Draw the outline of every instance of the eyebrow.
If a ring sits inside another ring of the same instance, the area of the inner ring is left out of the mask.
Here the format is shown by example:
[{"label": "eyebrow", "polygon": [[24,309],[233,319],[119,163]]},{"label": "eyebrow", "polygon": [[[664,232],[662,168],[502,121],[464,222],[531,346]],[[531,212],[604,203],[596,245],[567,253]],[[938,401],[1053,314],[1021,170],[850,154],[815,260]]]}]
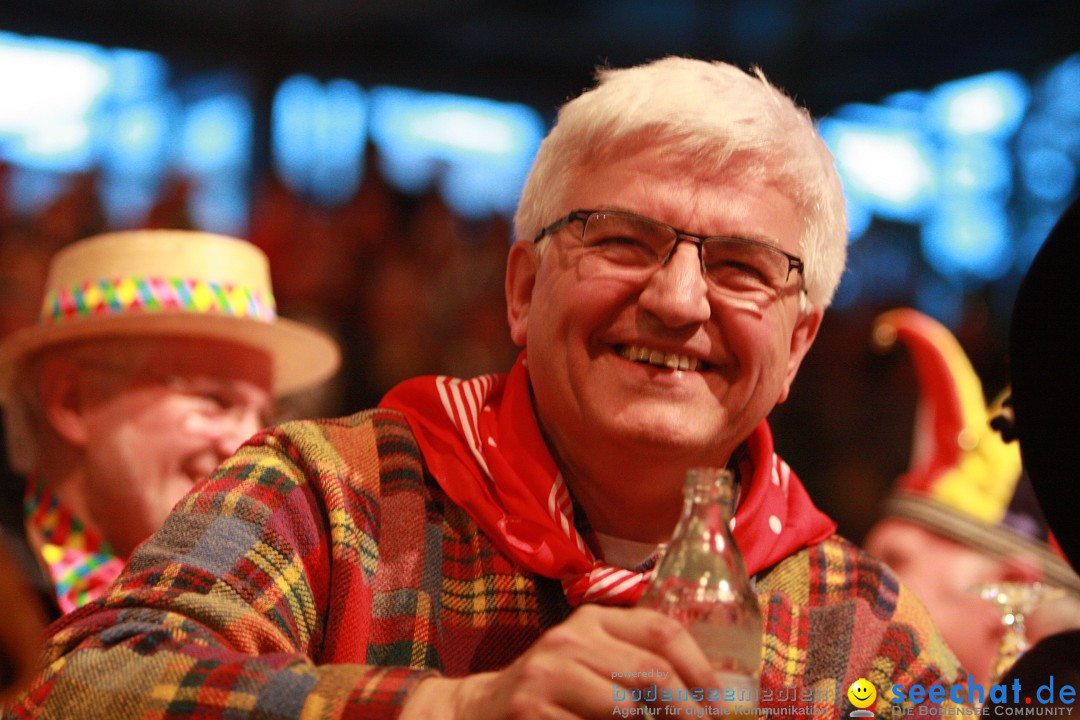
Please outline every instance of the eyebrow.
[{"label": "eyebrow", "polygon": [[[729,238],[751,240],[772,246],[778,249],[784,250],[778,238],[768,235],[755,233],[746,234],[716,233],[692,233],[695,236],[700,236],[708,238]],[[617,211],[622,212],[666,225],[675,229],[680,232],[691,233],[670,223],[652,217],[619,205],[597,206],[595,211]]]}]

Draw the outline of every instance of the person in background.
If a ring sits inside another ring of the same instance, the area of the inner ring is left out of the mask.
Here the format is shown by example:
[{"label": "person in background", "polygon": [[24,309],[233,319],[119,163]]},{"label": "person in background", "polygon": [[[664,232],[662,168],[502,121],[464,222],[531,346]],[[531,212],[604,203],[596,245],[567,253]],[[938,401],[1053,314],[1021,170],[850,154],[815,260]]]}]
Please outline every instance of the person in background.
[{"label": "person in background", "polygon": [[655,683],[674,700],[650,703],[663,714],[705,713],[687,689],[717,688],[713,667],[680,621],[635,605],[680,514],[684,476],[694,466],[729,466],[740,482],[733,532],[756,586],[765,619],[760,705],[771,710],[796,705],[834,719],[851,709],[846,690],[860,676],[875,684],[883,711],[892,685],[951,683],[962,675],[920,603],[879,562],[835,534],[835,523],[816,508],[792,469],[777,456],[765,416],[788,395],[841,276],[846,250],[844,199],[832,158],[807,114],[763,77],[726,64],[671,57],[629,69],[600,71],[597,87],[566,103],[541,147],[522,194],[505,279],[510,335],[523,351],[507,374],[461,379],[433,376],[410,379],[390,390],[377,408],[343,418],[282,424],[255,437],[178,506],[105,597],[53,626],[42,673],[13,711],[17,717],[107,717],[441,718],[606,717],[639,710],[629,697]]},{"label": "person in background", "polygon": [[1070,627],[1080,627],[1080,580],[1059,551],[1022,465],[1019,443],[1006,441],[990,424],[1001,411],[1001,400],[987,407],[979,378],[956,338],[941,323],[915,310],[901,307],[878,316],[873,329],[875,343],[885,349],[902,340],[911,352],[920,387],[911,467],[895,484],[884,506],[883,517],[872,526],[862,545],[888,564],[926,605],[948,643],[975,682],[986,688],[994,678],[993,670],[1004,631],[1000,612],[980,595],[980,588],[1005,582],[1044,583],[1061,591],[1027,620],[1029,642]]},{"label": "person in background", "polygon": [[48,597],[53,616],[72,610],[97,596],[118,573],[134,548],[161,526],[173,505],[274,416],[275,397],[314,386],[335,373],[340,358],[336,344],[319,331],[276,316],[265,256],[248,242],[207,233],[180,231],[129,231],[96,236],[70,245],[55,255],[49,269],[39,322],[0,340],[0,394],[9,462],[25,480],[17,491],[23,500],[21,514],[7,507],[5,534],[24,567]]}]

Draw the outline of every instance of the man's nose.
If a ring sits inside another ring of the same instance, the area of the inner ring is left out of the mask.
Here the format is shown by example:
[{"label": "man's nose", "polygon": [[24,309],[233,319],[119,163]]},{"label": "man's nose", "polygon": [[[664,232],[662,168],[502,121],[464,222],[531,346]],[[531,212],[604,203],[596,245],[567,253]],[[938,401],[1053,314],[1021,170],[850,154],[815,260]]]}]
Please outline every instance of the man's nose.
[{"label": "man's nose", "polygon": [[667,263],[657,268],[647,281],[646,285],[639,297],[639,304],[670,327],[677,327],[705,322],[712,315],[708,300],[706,283],[702,274],[699,247],[691,242],[681,242],[674,249]]}]

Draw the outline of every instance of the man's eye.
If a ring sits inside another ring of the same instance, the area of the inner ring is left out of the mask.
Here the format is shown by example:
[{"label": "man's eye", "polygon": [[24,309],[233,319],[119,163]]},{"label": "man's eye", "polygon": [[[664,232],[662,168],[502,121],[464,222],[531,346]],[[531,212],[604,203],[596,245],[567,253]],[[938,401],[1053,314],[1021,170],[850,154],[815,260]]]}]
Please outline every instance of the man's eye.
[{"label": "man's eye", "polygon": [[194,395],[202,408],[204,412],[219,413],[227,413],[234,407],[235,403],[233,398],[223,393],[212,391],[199,392]]},{"label": "man's eye", "polygon": [[732,259],[712,261],[707,266],[708,274],[715,279],[722,281],[749,283],[768,285],[770,281],[769,273],[759,266],[743,261]]},{"label": "man's eye", "polygon": [[596,246],[609,246],[628,245],[645,246],[643,242],[631,236],[623,235],[609,235],[591,238],[589,244]]},{"label": "man's eye", "polygon": [[588,247],[602,253],[610,259],[618,260],[622,259],[640,261],[646,261],[656,257],[656,252],[651,246],[639,239],[633,237],[621,235],[612,235],[593,240]]}]

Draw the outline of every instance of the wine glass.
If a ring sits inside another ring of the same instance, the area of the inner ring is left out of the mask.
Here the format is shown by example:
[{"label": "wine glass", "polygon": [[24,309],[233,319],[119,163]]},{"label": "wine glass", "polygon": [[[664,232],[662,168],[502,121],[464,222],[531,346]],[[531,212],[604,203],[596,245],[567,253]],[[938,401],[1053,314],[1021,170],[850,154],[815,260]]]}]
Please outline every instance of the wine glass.
[{"label": "wine glass", "polygon": [[1006,581],[979,585],[972,589],[982,598],[990,602],[999,612],[1004,630],[992,669],[990,685],[998,684],[1011,667],[1030,646],[1026,633],[1026,619],[1041,603],[1063,596],[1064,590],[1039,582],[1012,582]]}]

